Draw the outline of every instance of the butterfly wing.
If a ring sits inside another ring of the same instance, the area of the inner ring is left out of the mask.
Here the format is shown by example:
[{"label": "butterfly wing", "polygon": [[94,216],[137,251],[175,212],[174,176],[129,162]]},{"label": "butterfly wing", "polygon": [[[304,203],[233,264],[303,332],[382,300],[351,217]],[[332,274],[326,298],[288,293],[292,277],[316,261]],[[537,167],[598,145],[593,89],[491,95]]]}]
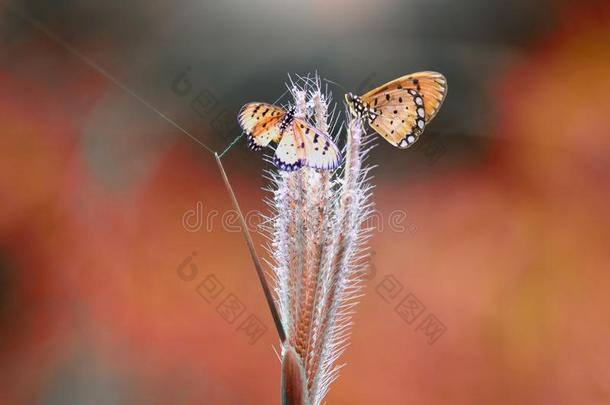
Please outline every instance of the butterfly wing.
[{"label": "butterfly wing", "polygon": [[447,89],[446,80],[442,74],[434,72],[419,72],[396,79],[367,93],[361,97],[363,102],[369,105],[374,112],[369,121],[372,127],[389,142],[397,147],[406,148],[414,144],[422,133],[427,123],[435,117],[445,97]]},{"label": "butterfly wing", "polygon": [[297,138],[293,125],[289,125],[283,132],[281,136],[281,140],[275,150],[274,163],[279,169],[286,171],[294,171],[300,169],[303,164],[303,151],[302,140]]},{"label": "butterfly wing", "polygon": [[[401,95],[404,95],[406,91],[411,90],[417,91],[423,99],[426,123],[433,119],[436,115],[445,98],[447,91],[447,83],[446,78],[441,74],[436,72],[426,71],[406,75],[389,82],[384,85],[370,91],[361,97],[364,102],[370,103],[371,107],[375,107],[375,98],[377,98],[377,105],[385,101],[396,104]],[[386,99],[389,94],[390,100]]]},{"label": "butterfly wing", "polygon": [[329,136],[301,119],[296,118],[293,123],[293,131],[295,134],[295,139],[299,142],[297,147],[301,154],[302,164],[306,166],[318,169],[332,170],[340,165],[342,157],[338,148]]},{"label": "butterfly wing", "polygon": [[278,141],[280,136],[280,124],[284,118],[285,112],[282,108],[266,103],[248,103],[242,107],[238,115],[238,121],[241,127],[246,133],[248,145],[252,150],[259,150],[263,147],[268,145],[272,141]]},{"label": "butterfly wing", "polygon": [[409,90],[402,94],[397,96],[395,100],[390,97],[388,93],[383,95],[385,102],[378,103],[377,107],[371,107],[375,114],[369,120],[371,127],[393,145],[402,148],[406,148],[414,144],[422,133],[425,127],[425,111],[423,107],[423,100],[420,94],[414,90]]}]

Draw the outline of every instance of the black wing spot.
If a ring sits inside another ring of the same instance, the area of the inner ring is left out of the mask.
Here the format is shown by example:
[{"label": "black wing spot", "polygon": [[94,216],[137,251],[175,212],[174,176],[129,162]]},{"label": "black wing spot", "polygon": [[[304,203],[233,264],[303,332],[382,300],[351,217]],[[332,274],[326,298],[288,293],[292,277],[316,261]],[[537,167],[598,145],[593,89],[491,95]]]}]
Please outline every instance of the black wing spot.
[{"label": "black wing spot", "polygon": [[393,113],[396,114],[399,112],[396,110],[394,110]]},{"label": "black wing spot", "polygon": [[386,100],[389,101],[390,99],[390,95],[388,94],[386,94]]},{"label": "black wing spot", "polygon": [[399,103],[402,103],[403,101],[402,97],[399,97]]}]

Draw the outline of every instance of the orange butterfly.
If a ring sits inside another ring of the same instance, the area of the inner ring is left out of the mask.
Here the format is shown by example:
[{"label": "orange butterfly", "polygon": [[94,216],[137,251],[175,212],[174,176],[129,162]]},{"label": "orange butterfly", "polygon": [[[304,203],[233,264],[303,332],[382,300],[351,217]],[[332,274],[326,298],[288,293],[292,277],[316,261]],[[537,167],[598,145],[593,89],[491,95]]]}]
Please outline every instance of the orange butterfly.
[{"label": "orange butterfly", "polygon": [[272,141],[279,143],[275,151],[274,163],[280,170],[293,171],[305,166],[320,169],[333,170],[341,163],[341,155],[337,147],[328,135],[320,131],[302,119],[295,117],[295,108],[293,107],[287,111],[277,106],[265,103],[248,103],[242,107],[238,115],[238,122],[246,134],[249,148],[253,150],[259,150],[266,146]]},{"label": "orange butterfly", "polygon": [[371,127],[393,145],[403,149],[412,146],[423,132],[426,124],[434,118],[443,102],[447,92],[447,82],[444,76],[439,73],[427,71],[406,75],[368,92],[360,97],[349,93],[345,95],[351,114],[367,121]]}]

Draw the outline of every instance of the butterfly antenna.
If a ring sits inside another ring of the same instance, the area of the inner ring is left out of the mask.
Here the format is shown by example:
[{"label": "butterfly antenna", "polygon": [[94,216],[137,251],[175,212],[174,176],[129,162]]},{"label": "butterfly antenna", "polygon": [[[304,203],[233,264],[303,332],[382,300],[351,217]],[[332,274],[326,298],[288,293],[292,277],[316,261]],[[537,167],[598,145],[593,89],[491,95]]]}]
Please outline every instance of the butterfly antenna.
[{"label": "butterfly antenna", "polygon": [[345,87],[338,83],[328,79],[324,78],[323,80],[327,82],[335,85],[342,89],[345,93],[349,93],[349,92]]},{"label": "butterfly antenna", "polygon": [[285,85],[290,94],[294,97],[294,93],[295,89],[300,89],[300,87],[295,84],[295,80],[293,80],[293,78],[291,74],[288,74],[288,77],[289,83],[285,83]]},{"label": "butterfly antenna", "polygon": [[294,86],[293,80],[290,74],[287,74],[289,83],[287,82],[284,83],[285,86],[287,90],[291,95],[292,93],[292,89]]}]

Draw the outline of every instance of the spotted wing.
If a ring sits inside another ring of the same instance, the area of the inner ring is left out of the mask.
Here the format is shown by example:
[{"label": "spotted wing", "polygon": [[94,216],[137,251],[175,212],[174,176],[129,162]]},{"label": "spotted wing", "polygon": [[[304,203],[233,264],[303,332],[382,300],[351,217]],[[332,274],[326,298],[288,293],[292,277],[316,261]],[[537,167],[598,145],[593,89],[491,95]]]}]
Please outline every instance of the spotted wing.
[{"label": "spotted wing", "polygon": [[388,93],[392,99],[386,101],[396,104],[400,96],[404,95],[406,90],[416,90],[424,100],[425,118],[426,123],[433,119],[437,113],[445,98],[447,91],[447,83],[446,78],[441,74],[436,72],[426,71],[406,75],[387,83],[384,85],[370,91],[361,97],[363,101],[375,108],[375,97],[378,104],[384,101]]},{"label": "spotted wing", "polygon": [[397,96],[396,101],[392,99],[389,93],[383,94],[384,102],[378,102],[377,106],[371,105],[373,113],[369,115],[369,122],[372,128],[386,139],[391,144],[400,148],[406,148],[414,144],[422,133],[425,127],[425,112],[421,95],[416,90],[409,90]]},{"label": "spotted wing", "polygon": [[274,163],[280,170],[289,171],[294,171],[300,169],[303,164],[303,151],[302,140],[297,138],[294,126],[290,124],[283,132],[279,143],[275,151]]},{"label": "spotted wing", "polygon": [[293,125],[293,130],[295,134],[295,139],[299,142],[297,146],[300,151],[302,158],[302,164],[312,168],[328,170],[332,170],[339,166],[342,159],[341,154],[338,148],[329,136],[301,119],[295,118]]},{"label": "spotted wing", "polygon": [[268,145],[272,141],[278,141],[280,136],[280,125],[286,112],[281,108],[270,104],[269,103],[249,103],[243,106],[238,115],[238,121],[242,129],[245,131],[249,147],[253,150],[259,150],[263,147]]},{"label": "spotted wing", "polygon": [[422,133],[427,123],[435,117],[445,97],[447,89],[446,79],[440,73],[432,72],[422,72],[400,77],[367,93],[361,97],[363,102],[369,105],[373,112],[370,116],[369,121],[372,127],[390,143],[401,148],[406,148],[414,144]]}]

